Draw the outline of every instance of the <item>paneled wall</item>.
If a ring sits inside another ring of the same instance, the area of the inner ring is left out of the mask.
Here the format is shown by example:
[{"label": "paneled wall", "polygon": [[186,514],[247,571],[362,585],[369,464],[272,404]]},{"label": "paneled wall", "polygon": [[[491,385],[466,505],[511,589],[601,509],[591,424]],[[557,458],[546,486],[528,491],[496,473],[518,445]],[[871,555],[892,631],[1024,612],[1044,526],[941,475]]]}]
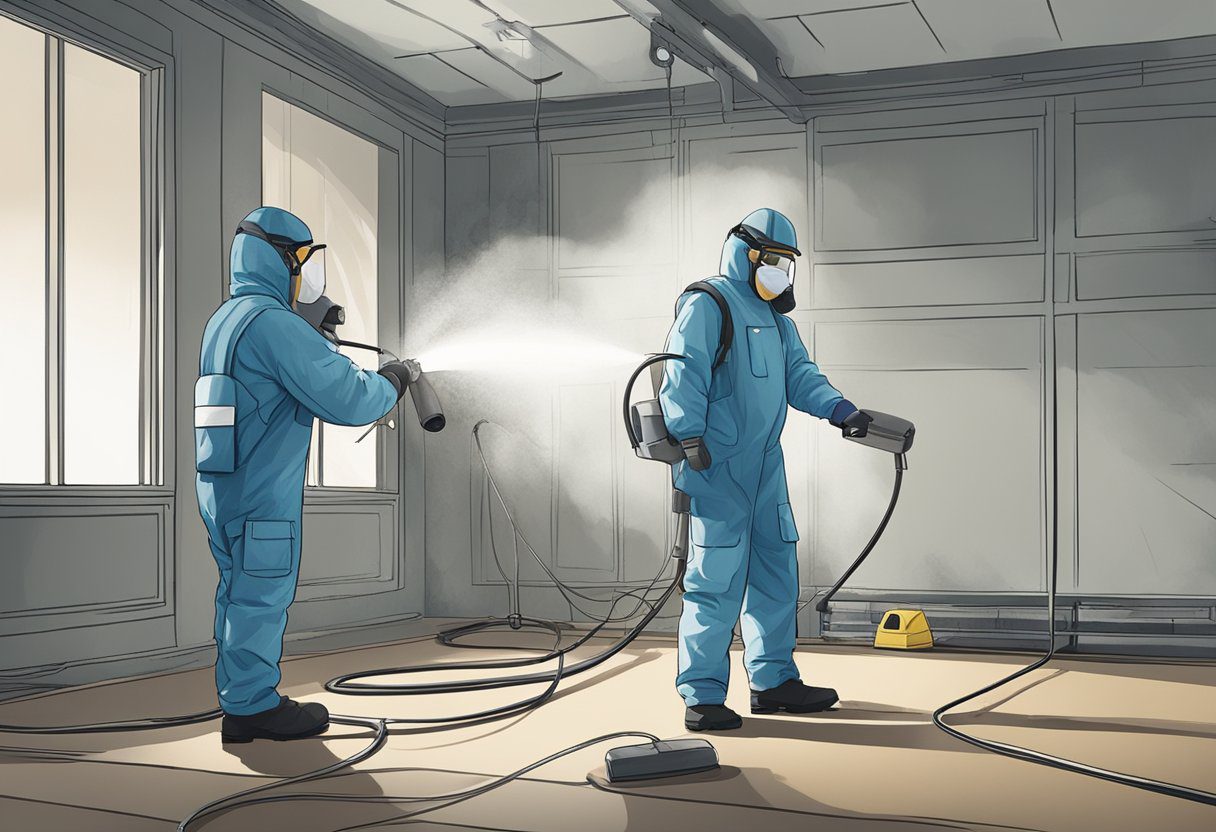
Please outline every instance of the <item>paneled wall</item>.
[{"label": "paneled wall", "polygon": [[1175,619],[1174,635],[1202,640],[1210,637],[1186,607],[1200,607],[1216,595],[1216,289],[1216,158],[1211,151],[1216,133],[1216,82],[1199,81],[1151,89],[1085,95],[1058,101],[1060,132],[1073,140],[1059,151],[1061,176],[1076,188],[1063,191],[1057,233],[1060,268],[1072,276],[1058,296],[1062,390],[1076,415],[1060,438],[1073,461],[1061,482],[1063,506],[1071,509],[1069,580],[1079,595],[1150,596]]},{"label": "paneled wall", "polygon": [[[880,550],[854,576],[849,590],[1018,593],[1042,590],[1045,543],[1045,314],[1048,211],[1045,159],[1046,108],[1041,101],[916,112],[827,117],[815,121],[815,260],[809,321],[819,365],[846,394],[861,405],[899,414],[916,422],[918,433],[899,509]],[[853,558],[890,492],[891,459],[822,435],[813,471],[815,540],[808,586],[830,585]]]},{"label": "paneled wall", "polygon": [[[1211,400],[1216,279],[1211,82],[1163,76],[1141,90],[914,107],[893,105],[820,116],[804,129],[776,119],[720,123],[691,116],[668,128],[545,131],[539,153],[530,136],[488,133],[449,140],[447,193],[449,265],[456,242],[471,239],[494,251],[504,232],[486,217],[538,216],[549,257],[502,265],[536,304],[640,353],[660,349],[680,286],[715,272],[725,230],[756,206],[776,207],[794,219],[804,251],[794,321],[824,372],[853,401],[911,418],[919,427],[900,506],[882,546],[857,574],[830,621],[804,613],[802,632],[864,633],[884,604],[902,600],[933,606],[946,631],[1037,635],[1053,542],[1059,539],[1059,586],[1065,618],[1105,633],[1130,614],[1140,621],[1115,637],[1131,644],[1171,638],[1211,614],[1216,543],[1216,423]],[[543,388],[522,412],[489,398],[461,416],[466,429],[484,415],[507,423],[495,437],[507,471],[513,434],[524,432],[535,445],[527,475],[503,490],[539,556],[562,577],[594,586],[646,579],[668,537],[664,472],[631,456],[618,423],[621,366]],[[804,598],[833,582],[868,537],[890,493],[892,458],[845,442],[818,420],[792,413],[783,440],[797,522]],[[461,509],[428,527],[428,611],[484,613],[505,603],[490,536],[509,567],[513,533],[484,485],[480,461],[464,450],[440,499]],[[568,610],[524,562],[525,607],[539,614]],[[456,556],[462,538],[469,540],[468,571]],[[516,189],[495,190],[514,170]]]},{"label": "paneled wall", "polygon": [[[163,485],[140,487],[0,487],[0,560],[7,576],[0,591],[0,669],[21,669],[17,685],[71,683],[210,660],[217,574],[194,496],[192,406],[202,328],[225,294],[228,249],[237,221],[261,200],[261,97],[267,89],[377,143],[379,156],[380,341],[400,342],[404,306],[413,301],[415,270],[443,271],[443,182],[441,123],[429,132],[378,97],[339,79],[334,68],[323,71],[287,48],[281,32],[273,44],[252,27],[191,0],[135,0],[128,2],[0,0],[3,12],[160,71],[164,95],[154,112],[163,142],[163,181],[148,184],[163,189],[164,348]],[[405,424],[389,440],[383,491],[312,494],[307,500],[300,588],[291,616],[289,637],[399,617],[423,610],[422,431]]]}]

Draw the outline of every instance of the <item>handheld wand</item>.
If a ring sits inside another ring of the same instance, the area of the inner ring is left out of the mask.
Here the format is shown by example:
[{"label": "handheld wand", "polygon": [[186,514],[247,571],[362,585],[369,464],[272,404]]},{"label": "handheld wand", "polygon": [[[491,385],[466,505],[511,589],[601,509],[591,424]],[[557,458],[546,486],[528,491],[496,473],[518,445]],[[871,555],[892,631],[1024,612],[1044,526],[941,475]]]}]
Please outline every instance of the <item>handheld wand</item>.
[{"label": "handheld wand", "polygon": [[[335,345],[367,350],[399,360],[393,353],[379,346],[342,339],[337,334],[336,327],[345,323],[345,312],[343,307],[323,295],[312,304],[300,304],[297,311],[328,340]],[[409,390],[420,425],[428,432],[439,432],[446,426],[446,418],[437,394],[425,374],[419,367],[417,376],[410,381]],[[362,441],[376,426],[384,424],[392,428],[392,423],[381,420],[373,424],[356,442]]]}]

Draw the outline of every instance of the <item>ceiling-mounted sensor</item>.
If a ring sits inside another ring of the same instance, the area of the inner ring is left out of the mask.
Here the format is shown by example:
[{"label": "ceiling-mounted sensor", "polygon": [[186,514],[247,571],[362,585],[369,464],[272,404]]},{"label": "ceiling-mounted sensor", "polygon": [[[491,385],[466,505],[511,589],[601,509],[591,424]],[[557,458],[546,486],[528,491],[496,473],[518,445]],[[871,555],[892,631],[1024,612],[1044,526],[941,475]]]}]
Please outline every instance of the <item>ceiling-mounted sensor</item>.
[{"label": "ceiling-mounted sensor", "polygon": [[657,66],[664,68],[669,68],[674,64],[675,56],[666,44],[656,42],[652,44],[650,51],[650,60]]}]

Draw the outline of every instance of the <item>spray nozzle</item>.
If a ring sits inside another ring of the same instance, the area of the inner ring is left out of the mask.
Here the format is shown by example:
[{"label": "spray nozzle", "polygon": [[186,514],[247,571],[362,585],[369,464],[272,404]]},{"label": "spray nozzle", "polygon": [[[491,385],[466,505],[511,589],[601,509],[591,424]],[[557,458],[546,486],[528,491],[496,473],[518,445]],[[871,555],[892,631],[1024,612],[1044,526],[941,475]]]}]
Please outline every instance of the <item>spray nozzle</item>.
[{"label": "spray nozzle", "polygon": [[[336,345],[371,351],[398,361],[402,361],[394,353],[379,346],[346,340],[337,336],[336,328],[345,323],[345,314],[342,306],[323,295],[311,304],[297,304],[297,312],[328,340]],[[446,426],[446,418],[436,393],[417,362],[411,359],[409,391],[421,426],[428,432],[438,432]],[[395,422],[387,415],[371,425],[355,442],[360,442],[381,425],[395,430]]]}]

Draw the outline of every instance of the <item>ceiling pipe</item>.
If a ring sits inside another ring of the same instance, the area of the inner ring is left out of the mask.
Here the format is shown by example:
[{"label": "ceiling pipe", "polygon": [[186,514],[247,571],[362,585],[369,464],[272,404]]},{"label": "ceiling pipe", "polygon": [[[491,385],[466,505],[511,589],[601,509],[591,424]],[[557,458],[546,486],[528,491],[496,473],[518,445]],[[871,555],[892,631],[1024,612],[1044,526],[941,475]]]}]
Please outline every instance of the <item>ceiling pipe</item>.
[{"label": "ceiling pipe", "polygon": [[809,118],[801,109],[806,97],[790,80],[778,72],[776,51],[753,27],[728,32],[730,19],[709,9],[692,12],[687,9],[688,0],[614,0],[618,5],[637,21],[651,30],[652,36],[666,43],[680,58],[710,74],[722,89],[724,112],[734,109],[733,83],[738,83],[771,105],[796,124],[805,124]]}]

